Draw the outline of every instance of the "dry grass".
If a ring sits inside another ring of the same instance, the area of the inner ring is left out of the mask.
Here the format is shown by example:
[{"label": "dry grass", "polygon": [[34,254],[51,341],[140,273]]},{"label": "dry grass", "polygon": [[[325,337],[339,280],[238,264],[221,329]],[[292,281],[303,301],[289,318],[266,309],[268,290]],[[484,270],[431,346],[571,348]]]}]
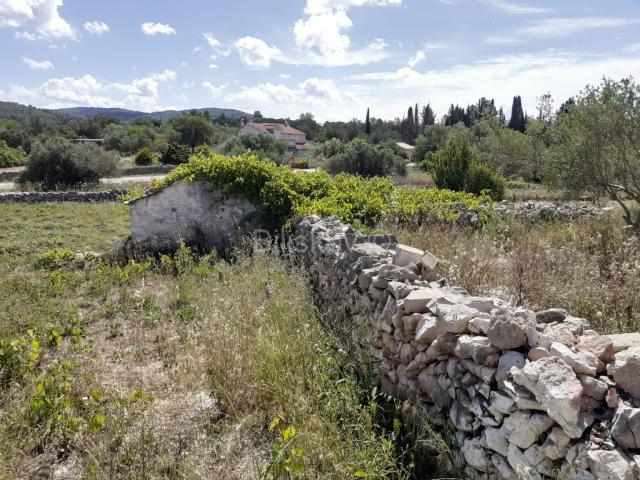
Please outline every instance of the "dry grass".
[{"label": "dry grass", "polygon": [[431,226],[416,230],[396,230],[402,242],[431,251],[444,261],[443,273],[453,284],[462,286],[474,294],[494,294],[518,304],[531,306],[535,309],[554,307],[566,308],[575,315],[589,319],[594,327],[604,333],[636,331],[640,328],[640,239],[632,235],[618,218],[603,218],[561,223],[524,224],[519,222],[494,219],[481,231],[473,231],[455,226]]}]

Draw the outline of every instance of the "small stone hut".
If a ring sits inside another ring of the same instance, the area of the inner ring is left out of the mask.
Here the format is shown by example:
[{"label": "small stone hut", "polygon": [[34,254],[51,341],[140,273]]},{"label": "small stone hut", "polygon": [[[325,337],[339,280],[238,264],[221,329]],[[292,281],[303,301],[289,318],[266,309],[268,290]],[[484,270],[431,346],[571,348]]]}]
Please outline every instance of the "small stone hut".
[{"label": "small stone hut", "polygon": [[218,188],[205,182],[190,182],[178,181],[164,188],[147,194],[128,203],[131,208],[131,240],[136,244],[148,249],[161,251],[174,249],[180,241],[204,251],[216,250],[222,253],[227,251],[235,238],[250,235],[259,229],[268,228],[269,224],[264,208],[253,203],[227,188]]}]

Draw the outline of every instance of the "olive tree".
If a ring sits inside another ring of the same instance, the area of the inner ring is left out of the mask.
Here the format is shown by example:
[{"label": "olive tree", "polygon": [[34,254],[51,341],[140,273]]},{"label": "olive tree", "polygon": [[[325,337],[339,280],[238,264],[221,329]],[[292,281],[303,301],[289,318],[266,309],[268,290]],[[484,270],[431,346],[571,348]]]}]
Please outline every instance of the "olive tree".
[{"label": "olive tree", "polygon": [[604,79],[599,87],[587,87],[576,100],[576,104],[569,107],[567,112],[559,116],[557,126],[557,142],[546,166],[547,180],[576,194],[585,192],[605,193],[623,209],[625,222],[640,233],[640,215],[638,209],[640,205],[640,86],[629,78],[618,81]]}]

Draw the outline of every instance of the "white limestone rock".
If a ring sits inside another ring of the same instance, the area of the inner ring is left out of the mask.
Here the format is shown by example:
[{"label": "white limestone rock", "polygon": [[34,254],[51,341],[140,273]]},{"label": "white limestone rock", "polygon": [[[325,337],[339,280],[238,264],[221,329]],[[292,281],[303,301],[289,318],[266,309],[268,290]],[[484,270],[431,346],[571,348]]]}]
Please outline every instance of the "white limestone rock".
[{"label": "white limestone rock", "polygon": [[584,374],[592,376],[595,376],[599,370],[604,370],[604,366],[597,356],[590,352],[586,351],[578,353],[574,352],[567,346],[558,342],[554,342],[551,346],[550,351],[551,355],[559,357],[572,367],[575,372],[579,374]]}]

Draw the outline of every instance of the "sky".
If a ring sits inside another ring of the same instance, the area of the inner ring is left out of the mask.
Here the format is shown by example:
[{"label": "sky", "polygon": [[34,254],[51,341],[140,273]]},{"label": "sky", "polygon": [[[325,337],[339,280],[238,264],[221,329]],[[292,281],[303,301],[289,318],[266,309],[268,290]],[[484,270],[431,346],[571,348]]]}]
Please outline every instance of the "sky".
[{"label": "sky", "polygon": [[526,111],[534,112],[538,97],[549,91],[558,105],[590,84],[595,85],[605,76],[616,79],[631,76],[640,79],[640,0],[531,0],[526,2],[511,0],[153,0],[0,0],[0,99],[49,108],[80,106],[117,107],[146,111],[211,107],[234,108],[249,112],[259,110],[266,116],[297,118],[303,112],[312,112],[318,121],[363,118],[368,107],[373,117],[391,119],[404,116],[409,105],[430,103],[440,118],[452,102],[465,106],[483,96],[493,99],[509,113],[513,95],[521,95]]}]

